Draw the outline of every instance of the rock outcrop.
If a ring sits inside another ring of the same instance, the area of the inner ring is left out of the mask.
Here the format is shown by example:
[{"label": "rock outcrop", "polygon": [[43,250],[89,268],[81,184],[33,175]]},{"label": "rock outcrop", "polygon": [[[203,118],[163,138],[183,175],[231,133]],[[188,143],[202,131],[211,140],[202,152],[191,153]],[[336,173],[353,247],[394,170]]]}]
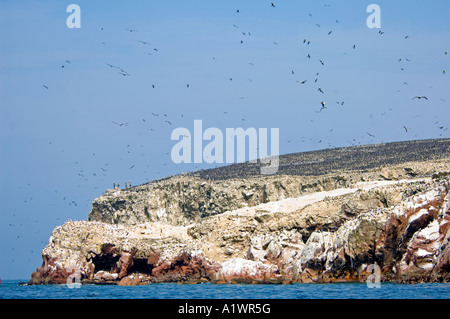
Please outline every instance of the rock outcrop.
[{"label": "rock outcrop", "polygon": [[95,200],[87,221],[69,221],[55,228],[42,254],[44,263],[31,276],[30,284],[62,284],[76,282],[102,284],[136,285],[165,282],[202,283],[276,283],[365,281],[372,272],[375,264],[380,270],[380,280],[405,283],[428,282],[450,282],[450,203],[450,160],[445,158],[408,162],[363,170],[349,170],[320,175],[284,175],[251,177],[244,179],[206,180],[198,176],[181,175],[122,190],[110,190]]}]

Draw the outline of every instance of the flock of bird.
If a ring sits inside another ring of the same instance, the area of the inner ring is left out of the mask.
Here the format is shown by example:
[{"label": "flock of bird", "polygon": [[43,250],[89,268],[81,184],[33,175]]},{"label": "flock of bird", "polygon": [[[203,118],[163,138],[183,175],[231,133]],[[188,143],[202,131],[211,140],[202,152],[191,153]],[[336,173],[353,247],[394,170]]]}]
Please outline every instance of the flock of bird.
[{"label": "flock of bird", "polygon": [[[327,111],[333,104],[344,108],[345,101],[342,99],[330,103],[327,92],[333,90],[328,90],[320,84],[320,74],[325,71],[327,66],[325,57],[314,57],[314,38],[307,36],[299,39],[299,44],[305,52],[305,59],[304,63],[313,62],[317,63],[317,67],[322,69],[318,69],[313,78],[306,78],[295,80],[302,87],[309,87],[310,83],[314,86],[320,97],[317,102],[317,108],[315,112],[320,114]],[[105,66],[110,69],[115,71],[121,76],[131,78],[132,74],[122,66],[114,64],[106,61]],[[146,39],[137,39],[135,43],[149,48],[146,54],[151,55],[159,52],[158,48],[152,46],[151,42]],[[166,113],[161,115],[155,112],[151,112],[153,117],[161,119],[164,124],[173,125],[173,119],[168,118]],[[241,35],[251,37],[253,32],[246,31],[242,32],[238,24],[236,22],[231,25]],[[414,101],[429,101],[428,97],[424,95],[418,95],[410,98]],[[330,27],[323,34],[329,37],[333,37],[337,32]],[[127,127],[129,122],[112,121],[113,124],[119,127]],[[310,12],[308,15],[311,20],[311,24],[318,28],[324,29],[323,25],[313,22],[313,16]],[[124,28],[124,32],[139,34],[139,30],[132,28]],[[412,59],[402,57],[397,59],[399,63],[404,61],[410,63]],[[349,48],[357,53],[357,43],[353,43]],[[277,4],[270,1],[270,6],[273,10],[277,10]],[[65,63],[60,66],[63,70],[71,61],[65,59]],[[293,69],[289,71],[294,78],[298,76],[297,72]],[[410,41],[410,36],[406,35],[402,37],[404,41]],[[446,131],[449,127],[439,125],[439,129]],[[242,15],[241,9],[236,9],[235,14]],[[154,83],[150,85],[151,89],[157,89],[157,85]],[[373,133],[367,131],[367,136],[375,138]],[[385,34],[385,31],[379,30],[378,33],[381,37]],[[401,124],[406,134],[408,132],[408,127]],[[247,115],[241,117],[242,121],[247,120]],[[47,91],[50,88],[44,83],[43,86]],[[279,46],[278,41],[273,41],[273,45]],[[335,19],[335,24],[339,26],[339,19]],[[240,44],[244,44],[244,39],[240,38]],[[186,88],[190,89],[190,84],[186,82]],[[250,66],[255,67],[254,63],[248,62]],[[328,4],[324,4],[324,7],[332,7]],[[233,77],[229,77],[229,81],[233,81]],[[445,76],[445,69],[441,72]],[[399,68],[404,71],[406,67]],[[100,42],[105,46],[105,41]],[[333,133],[333,128],[328,131]],[[346,56],[349,52],[343,52]],[[216,60],[215,55],[211,59]],[[225,110],[223,114],[229,114]],[[146,122],[145,117],[141,121]],[[404,81],[405,86],[409,83]],[[99,28],[103,32],[104,28]],[[447,51],[443,53],[447,55]],[[153,126],[150,130],[154,130]],[[244,97],[239,98],[244,100]],[[349,142],[353,145],[355,143]]]},{"label": "flock of bird", "polygon": [[[321,107],[315,112],[320,113],[324,111],[329,107],[326,100],[326,93],[322,87],[317,87],[317,91],[324,97],[317,103]],[[129,72],[120,66],[109,63],[104,64],[110,68],[117,70],[117,73],[125,77],[132,76]],[[316,75],[314,79],[307,79],[297,80],[296,82],[302,85],[306,85],[312,81],[316,84],[319,80],[319,76],[320,72],[316,72]],[[158,52],[158,48],[153,48],[151,43],[145,40],[140,39],[136,41],[142,45],[152,47],[152,52]],[[312,47],[313,42],[309,37],[305,37],[300,43],[308,47]],[[427,96],[419,95],[412,98],[412,100],[429,100]],[[130,33],[135,33],[139,30],[130,28],[125,28],[124,30]],[[316,60],[321,66],[325,66],[325,61],[321,58]],[[113,123],[119,126],[127,126],[129,123],[120,123],[113,121]],[[404,59],[407,63],[412,61],[407,58],[399,58],[397,62],[402,62]],[[311,53],[307,53],[306,57],[307,61],[313,59]],[[242,32],[242,35],[252,36],[252,32]],[[270,7],[274,9],[278,7],[275,3],[271,2]],[[345,102],[343,101],[336,101],[336,104],[343,106]],[[329,30],[326,35],[330,36],[333,34],[333,30]],[[165,118],[165,123],[172,125],[172,122]],[[379,30],[378,35],[384,35],[385,31]],[[404,40],[408,40],[411,36],[408,35],[404,36]],[[356,42],[352,47],[353,51],[357,49]],[[233,28],[239,29],[239,26],[233,23]],[[241,13],[240,9],[236,9],[236,15]],[[319,28],[322,28],[318,22],[314,24]],[[43,84],[44,89],[50,89],[47,85]],[[151,84],[152,89],[156,88],[156,84]],[[273,45],[278,45],[279,42],[273,41]],[[324,4],[324,7],[332,7],[328,4]],[[239,43],[244,44],[244,40],[241,39]],[[291,74],[295,76],[295,72],[292,69]],[[407,81],[403,81],[404,85],[408,85]],[[336,24],[339,24],[339,20],[335,19]],[[65,60],[66,63],[70,64],[70,60]],[[187,82],[186,87],[188,88],[191,86]],[[309,13],[309,18],[313,17],[311,13]],[[99,30],[104,31],[103,26]],[[445,75],[445,69],[441,72]],[[232,76],[228,80],[233,81]],[[101,44],[106,44],[103,40]],[[447,56],[447,51],[443,53]],[[250,61],[250,65],[255,66]],[[65,68],[64,64],[60,67]],[[401,71],[405,70],[402,66]],[[407,132],[406,126],[404,127],[406,132]],[[213,57],[213,61],[217,58]],[[156,117],[155,113],[152,114]],[[153,53],[147,53],[150,55]],[[241,99],[245,99],[242,96]]]},{"label": "flock of bird", "polygon": [[[320,84],[320,75],[323,70],[318,70],[313,78],[302,78],[294,81],[301,87],[306,87],[310,84],[315,85],[314,91],[319,93],[320,98],[317,102],[317,113],[322,113],[327,111],[330,106],[327,102],[327,94],[328,90]],[[313,62],[319,67],[327,68],[326,60],[322,57],[318,58],[307,50],[314,48],[314,40],[308,36],[298,40],[302,49],[306,50],[305,59],[304,63]],[[112,61],[106,61],[104,65],[108,69],[115,72],[120,76],[128,78],[133,76],[125,67],[114,64]],[[106,175],[109,170],[109,163],[105,163],[100,171],[88,173],[83,170],[77,170],[76,174],[78,178],[87,180],[89,173],[93,176]],[[174,121],[165,113],[152,112],[151,114],[154,118],[159,120],[168,125],[173,125]],[[150,49],[147,52],[148,55],[159,54],[158,48],[152,46],[150,42],[144,39],[140,39],[136,43]],[[241,35],[251,37],[255,33],[246,31],[243,33],[236,23],[231,23],[230,26],[234,31],[238,31]],[[75,207],[80,206],[80,203],[73,199],[61,195],[63,201],[69,205]],[[411,100],[426,103],[430,101],[428,97],[422,94],[411,97]],[[112,124],[122,129],[130,125],[130,122],[118,121],[112,121]],[[61,70],[66,70],[69,65],[77,64],[69,60],[65,60],[60,66]],[[434,123],[441,131],[445,131],[449,128],[438,121]],[[345,100],[331,101],[330,103],[344,108]],[[139,34],[138,29],[128,28],[124,28],[124,31],[128,33]],[[336,30],[326,30],[325,34],[331,38],[337,33]],[[397,60],[400,63],[413,63],[410,59],[402,57]],[[270,2],[269,8],[277,11],[277,3]],[[52,87],[43,82],[42,87],[50,92]],[[357,44],[355,43],[347,49],[357,51]],[[408,35],[402,37],[402,41],[410,41],[411,37]],[[23,202],[28,203],[33,201],[33,197],[28,197]],[[290,75],[294,77],[298,76],[297,72],[290,70]],[[15,223],[9,223],[9,227],[17,227],[21,224]],[[368,137],[375,138],[374,134],[370,132],[365,132]],[[130,145],[128,144],[126,149],[128,154],[131,154]],[[318,28],[324,28],[321,24],[312,22]],[[150,85],[151,89],[157,89],[157,85],[154,83]],[[408,133],[408,127],[403,124],[404,133]],[[235,14],[241,15],[242,13],[240,9],[236,9]],[[380,30],[378,34],[383,37],[386,32]],[[128,169],[134,169],[136,164],[131,164]],[[279,42],[273,40],[273,45],[278,46]],[[244,121],[248,118],[245,114],[241,119]],[[239,41],[244,46],[244,40],[242,37]],[[149,119],[142,118],[142,122],[146,123]],[[186,82],[186,88],[190,89],[190,84]],[[253,63],[249,62],[249,66],[256,67]],[[101,41],[101,45],[106,45],[106,41]],[[442,75],[446,75],[446,71],[442,69]],[[336,25],[341,22],[337,19],[335,21]],[[442,53],[447,56],[449,52],[446,51]],[[403,71],[406,69],[402,66],[399,70]],[[216,61],[216,57],[213,55],[212,60]],[[20,235],[18,235],[16,240],[21,239]],[[102,26],[99,31],[105,31]],[[223,111],[223,114],[228,114],[228,111]],[[325,3],[324,7],[331,7]],[[308,14],[310,18],[313,18],[312,14]],[[232,76],[227,79],[233,81]],[[404,81],[404,85],[408,85],[408,82]],[[333,128],[328,131],[333,133]],[[179,116],[183,117],[183,113]],[[151,127],[151,131],[155,130]],[[56,194],[59,191],[55,190]]]}]

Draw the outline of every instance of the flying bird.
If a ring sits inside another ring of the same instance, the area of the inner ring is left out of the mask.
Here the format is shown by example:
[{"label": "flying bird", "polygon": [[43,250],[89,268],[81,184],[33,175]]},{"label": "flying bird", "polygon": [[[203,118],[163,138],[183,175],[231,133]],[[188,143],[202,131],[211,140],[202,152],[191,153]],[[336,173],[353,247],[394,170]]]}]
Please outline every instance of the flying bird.
[{"label": "flying bird", "polygon": [[129,31],[130,32],[135,32],[138,30],[126,28],[125,30]]},{"label": "flying bird", "polygon": [[428,100],[429,99],[425,96],[417,96],[412,99],[415,100],[413,99],[418,99],[421,100],[419,99],[424,99]]},{"label": "flying bird", "polygon": [[108,63],[105,64],[109,66],[112,68],[116,68],[122,70],[120,67],[112,65]]},{"label": "flying bird", "polygon": [[322,93],[323,94],[324,94],[323,90],[320,88],[317,90]]},{"label": "flying bird", "polygon": [[274,3],[272,1],[271,6],[271,7],[275,7]]},{"label": "flying bird", "polygon": [[49,88],[45,85],[42,86],[47,89]]},{"label": "flying bird", "polygon": [[368,131],[367,134],[372,137],[376,137],[374,135],[369,133]]},{"label": "flying bird", "polygon": [[408,132],[408,128],[405,126],[402,127],[404,128],[406,133]]},{"label": "flying bird", "polygon": [[323,65],[324,65],[324,62],[321,60],[318,61]]},{"label": "flying bird", "polygon": [[129,124],[127,123],[118,123],[114,121],[112,121],[113,123],[119,126],[126,126]]}]

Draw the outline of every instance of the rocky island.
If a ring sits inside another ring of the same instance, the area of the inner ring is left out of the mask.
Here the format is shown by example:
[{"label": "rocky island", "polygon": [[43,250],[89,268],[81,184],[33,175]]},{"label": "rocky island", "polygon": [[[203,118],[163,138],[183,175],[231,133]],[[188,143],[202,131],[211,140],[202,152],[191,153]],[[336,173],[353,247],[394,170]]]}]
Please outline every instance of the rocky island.
[{"label": "rocky island", "polygon": [[315,283],[365,281],[376,265],[381,280],[403,283],[432,282],[450,282],[450,138],[348,147],[280,156],[280,167],[276,175],[259,175],[259,164],[244,163],[179,175],[124,189],[112,189],[95,199],[86,221],[69,220],[54,229],[42,254],[43,263],[31,276],[29,284],[64,284],[71,282],[98,284],[138,285],[165,282],[190,283]]}]

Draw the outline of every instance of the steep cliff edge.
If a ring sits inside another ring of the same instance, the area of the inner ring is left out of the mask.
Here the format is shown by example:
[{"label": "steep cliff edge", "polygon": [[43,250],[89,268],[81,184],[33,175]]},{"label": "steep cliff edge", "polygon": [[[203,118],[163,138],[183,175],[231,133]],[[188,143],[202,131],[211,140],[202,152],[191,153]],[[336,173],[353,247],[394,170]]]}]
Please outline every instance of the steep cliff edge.
[{"label": "steep cliff edge", "polygon": [[[282,174],[271,176],[248,176],[244,178],[229,178],[235,173],[229,167],[224,179],[208,171],[209,178],[205,179],[204,172],[197,174],[185,174],[126,189],[109,190],[94,201],[87,221],[68,221],[53,231],[48,244],[43,251],[43,264],[31,276],[30,284],[66,283],[76,281],[85,283],[133,285],[157,282],[225,282],[272,283],[309,282],[364,281],[372,274],[373,265],[379,267],[381,281],[414,282],[450,282],[450,256],[449,240],[450,232],[450,150],[447,139],[440,144],[432,143],[429,159],[413,160],[407,155],[402,161],[382,160],[387,153],[372,153],[372,157],[379,157],[379,166],[362,168],[352,162],[348,167],[336,159],[337,170],[330,170],[322,174]],[[426,152],[424,145],[420,144],[421,154]],[[401,143],[400,151],[406,148]],[[439,144],[442,152],[436,151]]]}]

